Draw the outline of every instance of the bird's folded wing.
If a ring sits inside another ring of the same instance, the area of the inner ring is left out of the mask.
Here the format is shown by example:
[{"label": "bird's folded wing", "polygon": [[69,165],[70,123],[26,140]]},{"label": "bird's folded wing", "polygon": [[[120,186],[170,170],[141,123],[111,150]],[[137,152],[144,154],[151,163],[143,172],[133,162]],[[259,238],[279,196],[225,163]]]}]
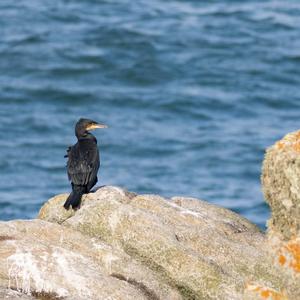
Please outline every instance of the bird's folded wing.
[{"label": "bird's folded wing", "polygon": [[99,156],[98,151],[87,152],[82,154],[83,153],[76,153],[76,149],[72,148],[68,154],[69,158],[67,164],[68,176],[72,183],[76,185],[87,185],[94,178],[96,178],[99,167],[99,159],[97,159]]}]

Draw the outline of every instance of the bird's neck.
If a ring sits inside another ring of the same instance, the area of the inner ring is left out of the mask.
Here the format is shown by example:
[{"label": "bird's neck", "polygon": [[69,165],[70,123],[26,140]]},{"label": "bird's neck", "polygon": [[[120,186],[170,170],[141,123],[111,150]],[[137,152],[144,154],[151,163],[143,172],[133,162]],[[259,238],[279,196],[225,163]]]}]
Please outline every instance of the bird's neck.
[{"label": "bird's neck", "polygon": [[79,142],[82,141],[91,140],[95,142],[96,144],[97,142],[96,137],[92,134],[89,132],[84,132],[86,133],[77,136],[77,138]]}]

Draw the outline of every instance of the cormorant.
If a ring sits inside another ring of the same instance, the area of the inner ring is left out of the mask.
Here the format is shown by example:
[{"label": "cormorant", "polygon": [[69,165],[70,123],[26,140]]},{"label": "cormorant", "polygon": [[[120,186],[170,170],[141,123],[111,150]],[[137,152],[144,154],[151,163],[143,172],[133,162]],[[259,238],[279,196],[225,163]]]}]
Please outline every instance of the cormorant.
[{"label": "cormorant", "polygon": [[88,193],[97,182],[97,173],[100,166],[100,160],[96,137],[88,131],[100,128],[106,128],[107,126],[88,119],[81,118],[76,124],[75,129],[75,134],[78,140],[76,144],[68,148],[65,157],[68,157],[67,168],[68,177],[71,182],[72,190],[63,207],[68,210],[71,205],[73,209],[80,208],[81,198],[84,193]]}]

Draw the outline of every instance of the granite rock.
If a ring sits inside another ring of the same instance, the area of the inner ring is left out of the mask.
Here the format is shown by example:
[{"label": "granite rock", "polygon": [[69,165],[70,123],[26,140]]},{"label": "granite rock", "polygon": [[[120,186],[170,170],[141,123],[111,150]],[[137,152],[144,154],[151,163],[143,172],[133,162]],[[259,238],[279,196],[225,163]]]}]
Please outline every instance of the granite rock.
[{"label": "granite rock", "polygon": [[117,250],[122,251],[152,271],[166,285],[175,289],[182,299],[241,299],[253,290],[247,288],[256,284],[269,287],[280,292],[284,286],[282,279],[273,267],[266,248],[267,238],[257,227],[244,218],[233,212],[198,199],[179,197],[168,199],[155,195],[138,195],[130,193],[119,187],[107,186],[87,195],[80,210],[69,214],[63,210],[62,205],[65,200],[65,196],[57,196],[49,200],[47,204],[40,211],[39,218],[48,221],[58,223],[65,227],[78,231],[85,236],[96,238]]}]

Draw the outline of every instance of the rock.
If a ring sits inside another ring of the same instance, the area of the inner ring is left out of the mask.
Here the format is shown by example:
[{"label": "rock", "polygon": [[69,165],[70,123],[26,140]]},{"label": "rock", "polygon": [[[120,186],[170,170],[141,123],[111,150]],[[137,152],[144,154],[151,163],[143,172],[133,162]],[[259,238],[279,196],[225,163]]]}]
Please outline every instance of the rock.
[{"label": "rock", "polygon": [[[115,250],[124,252],[132,259],[151,271],[162,283],[178,292],[181,299],[241,299],[248,294],[247,284],[258,284],[269,287],[276,291],[281,291],[284,287],[284,283],[273,267],[266,246],[266,237],[259,229],[244,218],[227,209],[221,208],[197,199],[177,197],[168,200],[156,195],[134,195],[118,187],[104,187],[86,196],[80,210],[71,215],[66,215],[62,207],[65,200],[65,196],[58,196],[50,200],[40,211],[39,218],[47,221],[56,222],[91,238],[96,238],[109,245]],[[167,299],[159,296],[158,299]],[[147,286],[147,282],[142,283]]]},{"label": "rock", "polygon": [[300,130],[287,135],[281,140],[277,142],[271,147],[267,149],[262,171],[262,183],[264,195],[266,200],[269,204],[272,212],[271,218],[268,222],[268,235],[269,251],[278,270],[282,275],[286,274],[285,284],[290,293],[299,297],[300,293]]},{"label": "rock", "polygon": [[0,241],[1,245],[0,252],[0,286],[23,292],[25,294],[47,297],[53,299],[124,299],[181,299],[179,293],[173,288],[165,284],[150,270],[142,265],[120,250],[115,249],[97,239],[85,236],[78,232],[62,226],[39,220],[21,221],[0,222]]},{"label": "rock", "polygon": [[264,195],[266,200],[270,206],[272,211],[272,216],[268,223],[268,229],[270,233],[275,233],[279,235],[282,240],[289,240],[294,236],[300,236],[300,162],[300,131],[298,131],[287,135],[281,140],[276,143],[266,151],[265,159],[263,164],[262,175],[262,183]]},{"label": "rock", "polygon": [[31,296],[25,294],[8,288],[4,288],[0,287],[0,299],[11,300],[32,300],[36,299],[35,297]]}]

